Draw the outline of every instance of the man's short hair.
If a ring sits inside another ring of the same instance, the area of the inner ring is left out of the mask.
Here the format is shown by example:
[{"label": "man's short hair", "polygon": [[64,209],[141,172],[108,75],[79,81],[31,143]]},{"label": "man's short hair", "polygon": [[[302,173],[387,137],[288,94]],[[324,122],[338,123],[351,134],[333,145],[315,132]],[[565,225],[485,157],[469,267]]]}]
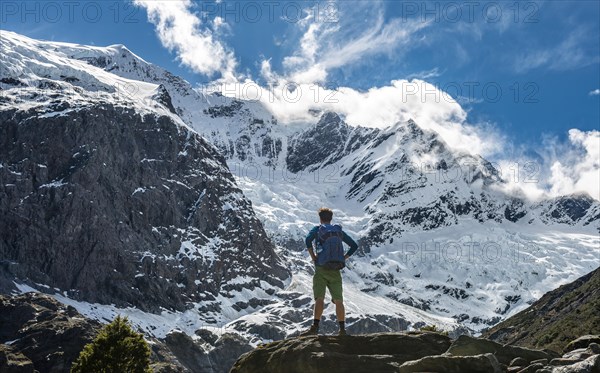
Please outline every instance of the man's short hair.
[{"label": "man's short hair", "polygon": [[333,211],[329,208],[323,207],[319,209],[318,213],[321,220],[321,221],[326,222],[331,222],[331,221],[333,217]]}]

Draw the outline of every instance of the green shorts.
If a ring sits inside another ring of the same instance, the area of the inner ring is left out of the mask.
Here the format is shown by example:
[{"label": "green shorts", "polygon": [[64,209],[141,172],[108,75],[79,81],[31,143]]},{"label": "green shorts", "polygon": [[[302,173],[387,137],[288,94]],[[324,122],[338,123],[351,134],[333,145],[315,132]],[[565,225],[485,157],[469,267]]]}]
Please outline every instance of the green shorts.
[{"label": "green shorts", "polygon": [[315,272],[313,276],[313,293],[315,299],[324,298],[327,288],[331,294],[332,300],[343,300],[342,282],[342,278],[340,270],[330,270],[319,266],[315,266]]}]

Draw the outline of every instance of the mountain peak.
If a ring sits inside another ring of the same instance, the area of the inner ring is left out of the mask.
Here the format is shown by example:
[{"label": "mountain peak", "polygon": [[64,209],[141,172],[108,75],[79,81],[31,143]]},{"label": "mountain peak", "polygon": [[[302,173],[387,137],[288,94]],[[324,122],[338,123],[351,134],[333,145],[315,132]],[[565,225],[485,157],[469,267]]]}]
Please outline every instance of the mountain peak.
[{"label": "mountain peak", "polygon": [[318,123],[316,125],[321,126],[334,123],[341,123],[342,119],[338,113],[332,111],[328,111],[324,113],[323,113]]},{"label": "mountain peak", "polygon": [[423,135],[424,133],[420,126],[412,119],[409,119],[406,124],[406,125],[410,132],[416,135]]},{"label": "mountain peak", "polygon": [[111,49],[122,50],[130,52],[130,51],[125,45],[121,44],[115,44],[107,46],[107,48]]}]

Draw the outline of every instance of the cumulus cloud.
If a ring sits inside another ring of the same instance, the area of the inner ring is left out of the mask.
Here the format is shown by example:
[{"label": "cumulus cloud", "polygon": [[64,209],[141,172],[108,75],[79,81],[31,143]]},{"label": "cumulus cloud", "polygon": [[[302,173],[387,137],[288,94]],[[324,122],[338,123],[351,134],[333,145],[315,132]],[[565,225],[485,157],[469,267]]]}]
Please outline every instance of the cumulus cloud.
[{"label": "cumulus cloud", "polygon": [[[506,183],[505,188],[506,192],[521,194],[533,200],[577,193],[586,193],[600,201],[600,132],[596,130],[586,131],[571,129],[568,133],[568,138],[564,142],[555,138],[546,138],[543,142],[544,147],[538,148],[534,157],[522,155],[526,153],[526,149],[518,149],[511,152],[513,158],[500,160],[497,165],[501,171]],[[507,149],[511,146],[504,145]]]},{"label": "cumulus cloud", "polygon": [[[551,139],[546,140],[543,146],[534,150],[535,157],[527,156],[532,150],[521,145],[517,150],[493,124],[484,123],[470,124],[467,113],[456,99],[433,85],[421,80],[394,80],[388,85],[361,91],[348,87],[341,87],[334,90],[313,84],[298,84],[274,86],[263,88],[253,81],[246,81],[258,89],[241,91],[253,92],[253,96],[241,98],[257,100],[256,91],[263,91],[258,100],[282,123],[314,123],[315,119],[309,111],[332,111],[342,115],[349,125],[383,128],[412,118],[421,128],[434,131],[454,150],[471,154],[478,154],[492,161],[506,182],[501,189],[506,193],[520,195],[531,200],[553,197],[580,192],[584,192],[600,201],[600,132],[570,129],[567,142]],[[265,62],[263,68],[269,70],[269,63]],[[230,88],[228,92],[236,91]]]},{"label": "cumulus cloud", "polygon": [[590,97],[591,96],[598,95],[600,95],[600,89],[596,89],[589,92]]},{"label": "cumulus cloud", "polygon": [[[342,115],[347,123],[354,126],[384,128],[399,122],[404,122],[413,119],[420,127],[437,132],[448,145],[456,150],[488,156],[498,153],[503,141],[501,135],[490,125],[472,125],[467,122],[467,113],[453,97],[431,84],[421,80],[394,80],[388,85],[362,91],[349,87],[340,87],[332,89],[316,84],[301,84],[281,82],[267,87],[261,87],[255,82],[249,80],[236,87],[228,87],[221,90],[224,94],[250,100],[258,100],[283,124],[299,123],[313,123],[315,119],[311,112],[319,112],[332,111]],[[264,60],[262,68],[264,74],[268,75],[272,74],[269,62]],[[244,91],[249,96],[243,97]]]},{"label": "cumulus cloud", "polygon": [[[157,34],[162,44],[171,51],[175,52],[182,64],[189,67],[195,71],[211,77],[218,73],[222,79],[229,81],[235,80],[236,59],[232,51],[228,50],[216,37],[207,25],[203,25],[200,19],[194,12],[191,0],[165,1],[158,1],[134,0],[135,5],[145,8],[148,14],[149,21],[155,25]],[[226,27],[222,19],[216,18],[212,25],[214,30]]]},{"label": "cumulus cloud", "polygon": [[552,195],[560,195],[578,192],[586,192],[596,199],[600,199],[600,131],[595,130],[585,132],[574,128],[569,131],[569,140],[573,148],[569,154],[554,162],[551,167],[552,174],[550,178],[551,188]]}]

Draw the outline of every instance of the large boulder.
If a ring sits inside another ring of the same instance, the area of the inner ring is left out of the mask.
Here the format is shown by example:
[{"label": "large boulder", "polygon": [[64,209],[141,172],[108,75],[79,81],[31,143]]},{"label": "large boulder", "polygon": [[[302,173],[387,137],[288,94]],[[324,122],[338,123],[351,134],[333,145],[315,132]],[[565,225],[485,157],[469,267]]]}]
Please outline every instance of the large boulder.
[{"label": "large boulder", "polygon": [[[581,348],[570,351],[558,358],[555,358],[549,361],[546,359],[542,359],[534,361],[527,361],[527,359],[517,358],[512,361],[508,370],[509,373],[515,372],[522,373],[596,373],[600,372],[600,346],[596,343],[592,342],[585,348]],[[586,338],[589,336],[584,336],[584,338],[580,338],[578,344],[585,340],[593,340],[593,338]]]},{"label": "large boulder", "polygon": [[577,349],[586,348],[592,343],[600,344],[600,335],[585,335],[574,340],[567,344],[566,349],[565,347],[565,352],[569,352]]},{"label": "large boulder", "polygon": [[422,358],[426,356],[442,354],[450,345],[450,338],[437,333],[415,333],[397,334],[377,333],[375,334],[342,337],[332,336],[300,337],[269,343],[241,356],[232,368],[231,373],[251,373],[255,372],[268,373],[302,373],[336,371],[369,372],[380,371],[395,371],[405,362]]},{"label": "large boulder", "polygon": [[521,358],[528,362],[530,362],[541,359],[551,360],[560,356],[552,351],[546,351],[536,350],[520,347],[500,344],[496,342],[481,338],[477,338],[461,335],[451,345],[447,352],[454,356],[471,356],[489,353],[494,354],[498,361],[503,364],[508,365],[516,358]]},{"label": "large boulder", "polygon": [[582,361],[573,364],[569,366],[564,366],[556,367],[552,369],[552,373],[596,373],[600,372],[600,355],[594,355]]},{"label": "large boulder", "polygon": [[499,373],[503,372],[518,373],[600,373],[600,345],[591,342],[586,348],[574,350],[559,357],[557,353],[499,344],[485,339],[462,336],[452,342],[449,337],[436,333],[410,332],[404,333],[374,334],[342,337],[330,336],[298,337],[263,345],[241,356],[234,364],[231,373],[295,373],[323,373],[332,371],[373,373],[378,372],[410,373],[415,372],[448,373]]},{"label": "large boulder", "polygon": [[494,355],[490,353],[472,356],[451,356],[447,354],[436,356],[430,356],[414,361],[406,362],[400,366],[398,373],[428,372],[453,373],[462,373],[466,372],[473,373],[502,373],[503,369]]}]

